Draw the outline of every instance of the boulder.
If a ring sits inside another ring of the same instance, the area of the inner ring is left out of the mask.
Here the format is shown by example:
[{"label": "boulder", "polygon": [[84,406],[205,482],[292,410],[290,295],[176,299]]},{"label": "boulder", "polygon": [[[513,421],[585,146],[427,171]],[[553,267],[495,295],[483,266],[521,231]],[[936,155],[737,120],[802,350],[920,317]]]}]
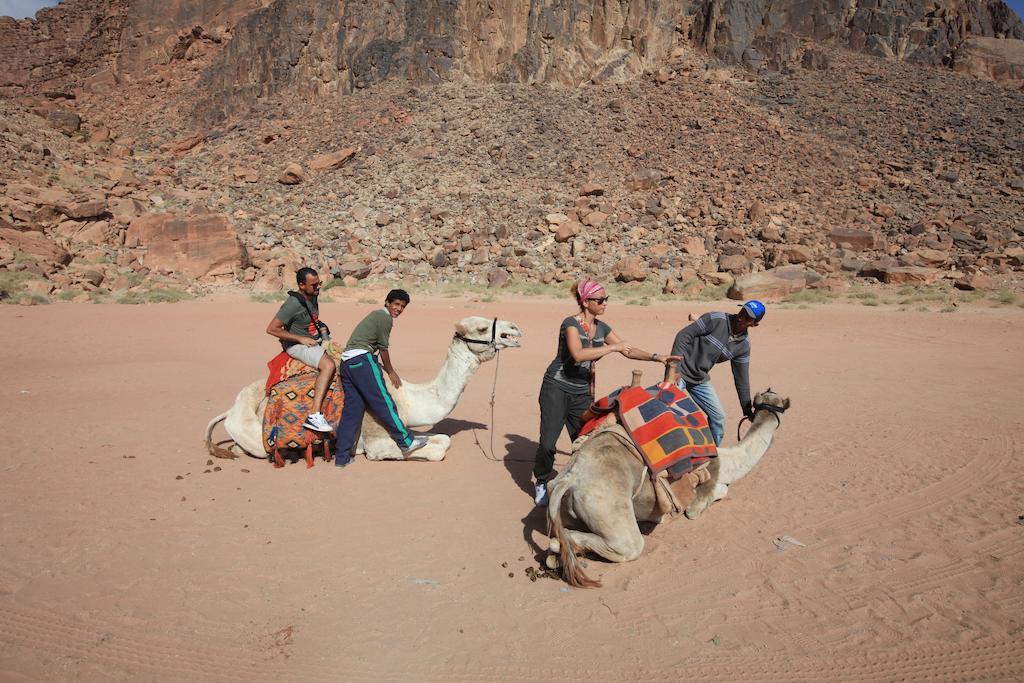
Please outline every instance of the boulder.
[{"label": "boulder", "polygon": [[894,267],[882,267],[875,277],[888,284],[931,284],[937,281],[942,274],[941,270],[933,268],[920,267],[914,266],[898,266]]},{"label": "boulder", "polygon": [[567,221],[559,225],[555,233],[555,238],[556,242],[563,243],[580,233],[582,227],[580,223],[576,221]]},{"label": "boulder", "polygon": [[86,92],[101,94],[111,92],[116,89],[119,83],[115,73],[109,69],[99,71],[85,79],[83,87]]},{"label": "boulder", "polygon": [[620,260],[612,267],[615,274],[615,280],[619,282],[625,282],[644,281],[648,276],[648,269],[647,265],[643,259],[637,256],[629,256]]},{"label": "boulder", "polygon": [[579,192],[580,196],[599,196],[604,194],[605,190],[599,183],[586,183],[581,188]]},{"label": "boulder", "polygon": [[15,254],[20,253],[29,255],[35,259],[44,272],[50,273],[71,262],[72,256],[63,248],[38,232],[21,231],[7,228],[0,228],[0,245],[4,251],[8,250]]},{"label": "boulder", "polygon": [[813,258],[813,252],[811,248],[807,246],[799,244],[792,244],[788,245],[783,245],[779,247],[779,257],[784,263],[797,264],[809,261]]},{"label": "boulder", "polygon": [[174,154],[181,154],[195,148],[206,140],[206,136],[202,134],[195,134],[161,145],[160,147],[161,151],[168,152]]},{"label": "boulder", "polygon": [[359,280],[365,279],[370,273],[370,266],[360,261],[351,260],[344,263],[339,267],[339,272],[342,278],[346,278],[350,277]]},{"label": "boulder", "polygon": [[908,253],[900,257],[899,261],[903,265],[907,266],[930,267],[940,266],[946,263],[949,257],[949,253],[939,250],[926,248],[922,248]]},{"label": "boulder", "polygon": [[750,269],[753,265],[747,256],[740,254],[735,255],[724,255],[719,258],[719,269],[735,274],[742,273]]},{"label": "boulder", "polygon": [[314,171],[321,171],[337,169],[354,157],[356,149],[351,147],[315,157],[308,162],[308,167]]},{"label": "boulder", "polygon": [[696,236],[691,236],[682,239],[679,244],[679,248],[683,253],[696,256],[702,256],[707,253],[704,239]]},{"label": "boulder", "polygon": [[303,181],[305,176],[303,169],[298,163],[289,163],[278,178],[279,183],[287,185],[294,185]]},{"label": "boulder", "polygon": [[820,279],[817,275],[801,266],[784,266],[761,272],[745,275],[738,277],[726,294],[730,299],[739,300],[744,300],[752,298],[777,298],[784,297],[802,290],[808,286],[809,282]]},{"label": "boulder", "polygon": [[967,291],[992,291],[995,287],[995,281],[989,276],[982,273],[975,273],[961,278],[954,283],[954,288]]},{"label": "boulder", "polygon": [[883,243],[880,237],[875,233],[871,231],[855,228],[835,228],[829,232],[829,239],[838,246],[845,246],[854,251],[860,251],[877,249],[882,248]]},{"label": "boulder", "polygon": [[107,214],[107,203],[105,199],[92,199],[94,200],[80,201],[60,205],[56,208],[67,217],[76,220],[83,220],[100,217]]},{"label": "boulder", "polygon": [[81,127],[81,119],[78,114],[66,110],[58,109],[53,109],[47,115],[47,122],[55,129],[69,136],[77,132]]},{"label": "boulder", "polygon": [[505,270],[498,268],[488,274],[488,284],[492,287],[505,287],[509,281],[509,275]]},{"label": "boulder", "polygon": [[128,238],[147,248],[145,263],[148,268],[183,273],[194,279],[209,279],[236,275],[248,265],[248,254],[240,241],[236,230],[227,216],[212,213],[181,216],[171,213],[155,213],[141,216],[132,220],[128,230]]}]

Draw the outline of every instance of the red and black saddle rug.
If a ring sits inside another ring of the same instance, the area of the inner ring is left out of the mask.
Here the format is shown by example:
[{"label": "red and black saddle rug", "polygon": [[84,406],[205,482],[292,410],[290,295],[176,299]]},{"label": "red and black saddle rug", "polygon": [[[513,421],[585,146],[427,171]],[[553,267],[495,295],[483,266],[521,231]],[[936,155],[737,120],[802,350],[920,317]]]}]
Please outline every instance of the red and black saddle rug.
[{"label": "red and black saddle rug", "polygon": [[[653,476],[666,469],[671,479],[679,478],[718,454],[706,416],[686,390],[668,382],[650,387],[624,387],[595,402],[598,411],[607,413],[609,408],[614,409],[621,424],[630,436],[637,449],[643,456]],[[586,424],[581,434],[587,433],[599,423],[600,417]]]}]

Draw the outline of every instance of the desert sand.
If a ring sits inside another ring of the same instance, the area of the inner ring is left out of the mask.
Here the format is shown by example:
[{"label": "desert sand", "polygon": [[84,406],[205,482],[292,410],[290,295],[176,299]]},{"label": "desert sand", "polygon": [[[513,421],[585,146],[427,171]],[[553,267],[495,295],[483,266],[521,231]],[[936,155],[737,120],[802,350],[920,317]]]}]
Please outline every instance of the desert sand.
[{"label": "desert sand", "polygon": [[[697,521],[678,520],[652,531],[641,559],[629,564],[588,563],[604,587],[578,591],[557,580],[528,578],[546,544],[543,515],[530,498],[530,469],[538,422],[536,395],[543,369],[554,353],[558,322],[573,309],[568,301],[415,299],[393,333],[392,355],[403,378],[423,382],[438,369],[457,319],[474,313],[516,321],[525,333],[522,346],[481,367],[452,416],[435,429],[454,438],[444,463],[358,461],[347,469],[298,463],[279,470],[255,458],[209,461],[201,439],[207,420],[227,408],[242,385],[261,377],[276,345],[262,330],[277,307],[234,299],[145,306],[55,304],[0,307],[0,412],[4,417],[0,521],[0,680],[488,681],[531,680],[690,680],[759,681],[1019,680],[1024,677],[1024,484],[1019,407],[1024,404],[1024,311],[1018,308],[915,313],[843,304],[803,309],[774,306],[753,336],[752,386],[772,388],[793,400],[771,450],[752,473]],[[666,352],[687,315],[726,306],[702,303],[629,306],[613,300],[606,318],[622,337],[645,349]],[[626,383],[634,366],[655,382],[658,366],[613,357],[599,363],[598,391]],[[372,305],[353,301],[323,304],[323,317],[342,338]],[[739,414],[727,363],[713,375],[730,415],[730,442]],[[489,400],[497,368],[497,397],[492,424]]]}]

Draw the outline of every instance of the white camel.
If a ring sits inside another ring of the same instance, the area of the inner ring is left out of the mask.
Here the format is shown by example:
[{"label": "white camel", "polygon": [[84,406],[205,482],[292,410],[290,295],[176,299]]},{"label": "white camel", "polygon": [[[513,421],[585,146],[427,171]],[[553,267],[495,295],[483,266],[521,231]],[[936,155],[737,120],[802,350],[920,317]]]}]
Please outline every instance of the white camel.
[{"label": "white camel", "polygon": [[[628,446],[613,433],[616,428],[598,432],[579,446],[566,469],[549,483],[549,555],[545,562],[552,570],[561,566],[563,578],[572,585],[583,587],[599,586],[600,582],[586,577],[576,554],[588,550],[612,562],[634,561],[645,546],[637,521],[659,523],[663,521],[649,473],[632,444]],[[729,486],[748,474],[770,447],[774,433],[781,423],[780,414],[790,407],[790,401],[769,390],[754,396],[755,412],[751,427],[739,443],[718,449],[718,457],[710,460],[708,481],[697,486],[692,500],[685,508],[686,518],[695,519],[714,502],[725,497]]]},{"label": "white camel", "polygon": [[[507,321],[471,316],[456,323],[454,336],[445,360],[436,376],[429,383],[419,384],[405,381],[396,390],[385,373],[384,379],[397,407],[399,415],[408,428],[421,430],[428,429],[448,416],[454,408],[472,376],[482,363],[491,360],[502,349],[519,347],[522,334],[517,325]],[[268,458],[262,439],[262,424],[265,407],[265,381],[257,380],[240,391],[230,409],[212,419],[206,429],[206,444],[211,453],[223,456],[223,449],[216,449],[212,442],[212,433],[216,425],[223,420],[226,431],[237,447],[253,457]],[[450,436],[430,434],[428,444],[406,457],[379,423],[367,412],[354,454],[364,453],[368,460],[416,460],[439,461],[443,459],[450,445]]]}]

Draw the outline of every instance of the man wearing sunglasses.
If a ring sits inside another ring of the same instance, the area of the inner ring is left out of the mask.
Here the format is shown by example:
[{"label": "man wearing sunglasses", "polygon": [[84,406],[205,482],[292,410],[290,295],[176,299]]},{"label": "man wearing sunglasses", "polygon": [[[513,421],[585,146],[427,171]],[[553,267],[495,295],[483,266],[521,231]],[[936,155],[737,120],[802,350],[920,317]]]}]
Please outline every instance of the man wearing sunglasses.
[{"label": "man wearing sunglasses", "polygon": [[288,298],[268,325],[266,332],[279,339],[286,354],[319,371],[315,385],[311,412],[302,426],[313,431],[329,433],[333,430],[321,412],[324,398],[336,371],[336,364],[326,352],[322,344],[330,339],[330,329],[319,320],[318,297],[321,281],[316,270],[305,266],[296,272],[298,292],[290,291]]},{"label": "man wearing sunglasses", "polygon": [[679,371],[678,386],[688,391],[694,400],[705,412],[716,445],[720,445],[725,433],[725,410],[710,380],[709,373],[713,366],[726,360],[730,361],[736,390],[744,415],[750,419],[753,415],[749,383],[749,369],[751,345],[748,336],[749,328],[757,326],[767,312],[762,301],[750,300],[743,304],[737,314],[714,312],[706,313],[677,333],[672,349],[672,355],[683,357],[678,363]]}]

